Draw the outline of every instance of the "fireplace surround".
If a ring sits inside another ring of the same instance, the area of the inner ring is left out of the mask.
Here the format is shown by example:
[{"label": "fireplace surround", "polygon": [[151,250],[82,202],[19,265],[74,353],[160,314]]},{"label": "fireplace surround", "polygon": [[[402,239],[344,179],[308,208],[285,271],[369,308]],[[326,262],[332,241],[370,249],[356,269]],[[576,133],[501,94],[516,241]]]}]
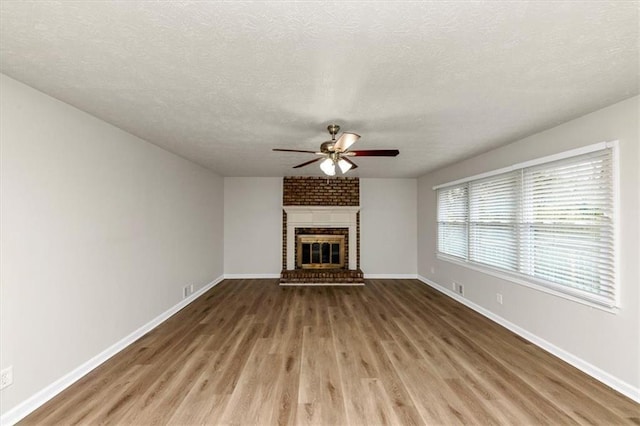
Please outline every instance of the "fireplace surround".
[{"label": "fireplace surround", "polygon": [[358,206],[354,207],[348,206],[283,206],[286,216],[286,269],[291,270],[296,269],[295,251],[296,239],[295,228],[348,228],[348,238],[350,242],[356,241],[356,244],[349,244],[348,255],[348,269],[357,270],[357,214],[360,210]]}]

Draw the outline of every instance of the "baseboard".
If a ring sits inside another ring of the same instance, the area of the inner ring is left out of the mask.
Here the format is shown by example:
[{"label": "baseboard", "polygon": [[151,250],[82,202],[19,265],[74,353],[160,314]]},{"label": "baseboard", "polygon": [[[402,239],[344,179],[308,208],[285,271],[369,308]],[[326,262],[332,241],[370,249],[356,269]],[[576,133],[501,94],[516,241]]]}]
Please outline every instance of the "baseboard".
[{"label": "baseboard", "polygon": [[419,275],[413,274],[364,274],[364,278],[367,279],[417,279]]},{"label": "baseboard", "polygon": [[280,278],[280,274],[279,273],[275,274],[271,273],[266,273],[264,274],[224,274],[224,279],[271,279]]},{"label": "baseboard", "polygon": [[195,300],[207,291],[222,281],[224,277],[220,276],[189,296],[108,348],[91,359],[76,368],[56,381],[44,388],[4,414],[0,418],[0,425],[5,426],[11,426],[19,421],[67,388],[94,369],[156,327],[173,315]]},{"label": "baseboard", "polygon": [[[263,274],[224,274],[224,279],[273,279],[280,278],[280,274],[265,273]],[[364,274],[364,279],[417,279],[419,275],[413,274]]]},{"label": "baseboard", "polygon": [[560,348],[540,337],[514,324],[490,311],[450,290],[422,276],[418,275],[418,280],[440,292],[452,298],[502,326],[575,367],[592,377],[635,401],[640,403],[640,389],[633,386],[582,359],[571,353]]}]

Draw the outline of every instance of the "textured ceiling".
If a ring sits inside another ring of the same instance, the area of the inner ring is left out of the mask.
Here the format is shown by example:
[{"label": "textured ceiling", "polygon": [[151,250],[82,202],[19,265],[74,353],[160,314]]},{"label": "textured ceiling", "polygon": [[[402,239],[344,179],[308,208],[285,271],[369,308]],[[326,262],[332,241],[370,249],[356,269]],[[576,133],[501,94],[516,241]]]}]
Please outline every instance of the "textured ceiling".
[{"label": "textured ceiling", "polygon": [[316,150],[327,137],[326,127],[331,121],[362,136],[355,149],[399,148],[398,158],[357,158],[360,168],[349,175],[365,177],[414,177],[580,116],[638,93],[639,3],[635,1],[374,2],[286,2],[4,1],[0,3],[0,71],[164,148],[227,176],[321,175],[316,164],[296,171],[290,167],[313,157],[309,155],[270,152],[273,147]]}]

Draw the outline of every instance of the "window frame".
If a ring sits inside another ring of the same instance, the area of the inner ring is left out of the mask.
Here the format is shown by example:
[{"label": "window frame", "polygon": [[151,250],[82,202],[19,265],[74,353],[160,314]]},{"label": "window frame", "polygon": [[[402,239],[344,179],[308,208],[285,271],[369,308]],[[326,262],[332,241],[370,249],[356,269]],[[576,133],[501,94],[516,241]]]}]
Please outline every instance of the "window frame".
[{"label": "window frame", "polygon": [[[502,279],[566,299],[600,309],[607,312],[616,313],[620,309],[621,293],[619,278],[619,246],[620,242],[619,233],[619,175],[618,140],[609,142],[602,142],[516,164],[506,167],[433,186],[436,200],[436,239],[440,238],[439,228],[440,224],[438,213],[440,208],[439,204],[438,189],[466,184],[469,186],[472,181],[478,181],[495,176],[578,156],[611,148],[611,169],[612,201],[611,205],[613,241],[612,248],[613,252],[612,259],[613,270],[615,275],[613,285],[614,297],[609,303],[596,297],[590,298],[585,293],[568,286],[537,278],[518,271],[511,271],[470,260],[469,254],[471,241],[469,234],[467,240],[467,259],[453,256],[440,252],[436,241],[436,258]],[[470,190],[466,189],[468,200],[470,199]],[[470,229],[470,215],[467,221]]]}]

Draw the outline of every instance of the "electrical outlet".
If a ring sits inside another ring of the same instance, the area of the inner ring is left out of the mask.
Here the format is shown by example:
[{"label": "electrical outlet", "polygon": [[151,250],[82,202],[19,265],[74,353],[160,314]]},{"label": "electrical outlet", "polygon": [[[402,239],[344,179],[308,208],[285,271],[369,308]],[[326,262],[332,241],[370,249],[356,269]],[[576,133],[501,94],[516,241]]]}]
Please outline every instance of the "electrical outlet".
[{"label": "electrical outlet", "polygon": [[503,303],[503,295],[499,293],[497,293],[496,296],[497,302],[502,305]]},{"label": "electrical outlet", "polygon": [[435,272],[435,267],[433,266],[431,266],[430,269],[431,274],[434,274]]},{"label": "electrical outlet", "polygon": [[3,389],[9,386],[13,383],[13,368],[14,367],[10,366],[5,369],[3,369],[0,373],[0,389]]},{"label": "electrical outlet", "polygon": [[454,292],[462,296],[464,295],[464,289],[463,285],[459,283],[453,282],[452,285]]},{"label": "electrical outlet", "polygon": [[183,298],[187,298],[189,296],[194,293],[194,286],[195,285],[191,284],[184,287],[183,288]]}]

